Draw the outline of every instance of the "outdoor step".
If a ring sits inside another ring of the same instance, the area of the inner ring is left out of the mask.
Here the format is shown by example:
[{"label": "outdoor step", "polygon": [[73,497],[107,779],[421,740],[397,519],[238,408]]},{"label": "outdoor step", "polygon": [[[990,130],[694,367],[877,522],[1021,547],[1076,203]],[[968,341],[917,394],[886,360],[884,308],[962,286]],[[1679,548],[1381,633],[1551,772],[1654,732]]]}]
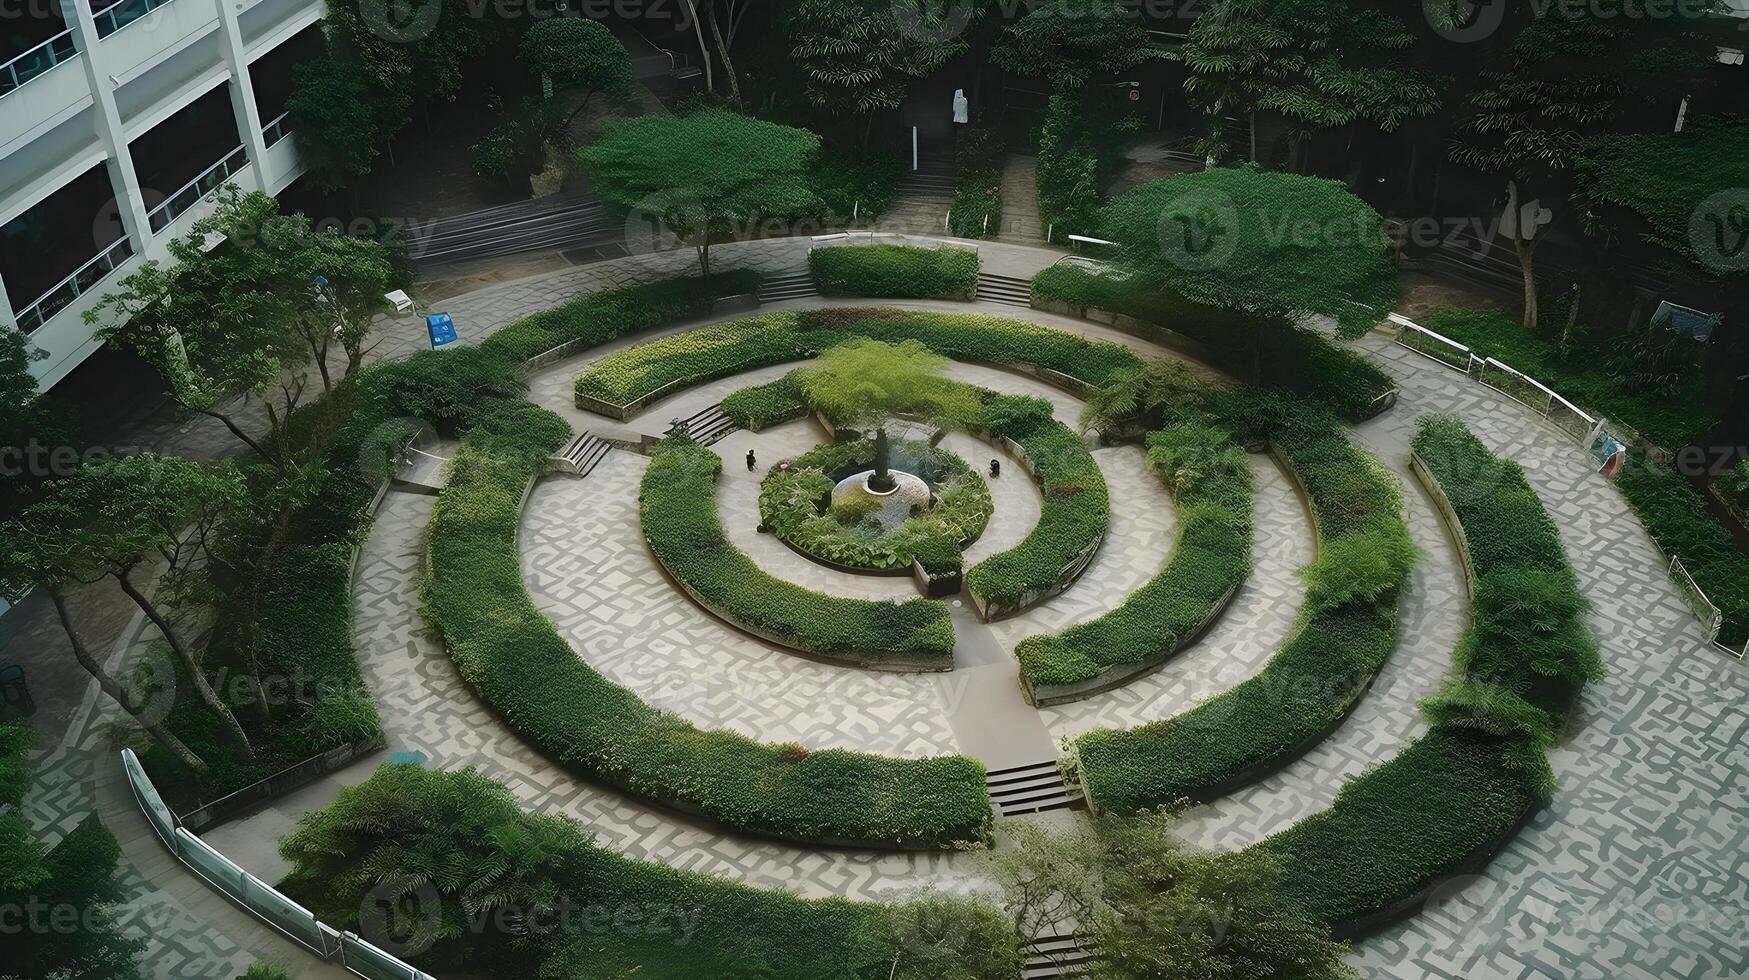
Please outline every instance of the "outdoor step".
[{"label": "outdoor step", "polygon": [[980,273],[976,297],[980,300],[1016,306],[1031,307],[1031,280],[985,273]]},{"label": "outdoor step", "polygon": [[990,771],[987,775],[987,788],[1000,816],[1017,816],[1073,807],[1082,804],[1082,794],[1066,784],[1056,762],[1051,760],[1042,762]]},{"label": "outdoor step", "polygon": [[572,473],[580,478],[588,476],[613,448],[611,444],[589,432],[584,432],[575,437],[554,459],[564,464],[560,469]]}]

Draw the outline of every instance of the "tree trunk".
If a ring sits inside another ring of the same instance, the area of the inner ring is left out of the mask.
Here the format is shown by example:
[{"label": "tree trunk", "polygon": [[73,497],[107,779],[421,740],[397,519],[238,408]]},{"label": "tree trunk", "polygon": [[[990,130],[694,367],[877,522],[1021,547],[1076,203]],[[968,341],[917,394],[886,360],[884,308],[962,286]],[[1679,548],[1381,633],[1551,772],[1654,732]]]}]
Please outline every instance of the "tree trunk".
[{"label": "tree trunk", "polygon": [[710,52],[707,48],[696,0],[686,0],[686,4],[692,16],[693,28],[703,64],[703,69],[706,81],[707,92],[715,93],[712,61]]},{"label": "tree trunk", "polygon": [[1560,346],[1564,350],[1569,347],[1578,319],[1584,281],[1584,275],[1582,271],[1575,283],[1560,340]]},{"label": "tree trunk", "polygon": [[1514,233],[1514,243],[1519,261],[1523,284],[1523,309],[1522,324],[1526,329],[1534,330],[1538,323],[1538,306],[1536,284],[1533,262],[1533,254],[1536,244],[1534,239],[1528,240]]},{"label": "tree trunk", "polygon": [[210,770],[207,764],[190,750],[182,741],[160,723],[144,717],[142,709],[116,679],[107,673],[85,645],[72,622],[65,598],[57,587],[47,589],[78,662],[99,684],[101,690],[125,710],[153,739],[170,752],[187,768],[203,780],[209,775]]},{"label": "tree trunk", "polygon": [[142,610],[165,638],[188,674],[197,694],[205,705],[221,718],[238,748],[249,758],[254,758],[254,751],[246,734],[231,711],[212,688],[199,664],[180,635],[156,606],[135,585],[126,571],[116,575],[123,590]]},{"label": "tree trunk", "polygon": [[738,78],[729,55],[729,45],[725,40],[715,17],[714,4],[709,18],[711,30],[718,54],[723,66],[724,73],[729,87],[729,95],[732,103],[738,107],[742,104],[742,98],[738,83]]}]

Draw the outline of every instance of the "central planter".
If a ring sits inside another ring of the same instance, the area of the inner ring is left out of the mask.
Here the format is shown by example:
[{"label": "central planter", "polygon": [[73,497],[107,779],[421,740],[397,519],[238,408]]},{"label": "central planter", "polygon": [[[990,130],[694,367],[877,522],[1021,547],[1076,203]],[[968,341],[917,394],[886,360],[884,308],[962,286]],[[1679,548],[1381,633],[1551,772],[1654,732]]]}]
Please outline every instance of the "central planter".
[{"label": "central planter", "polygon": [[883,492],[873,486],[874,470],[867,470],[849,476],[835,485],[831,495],[831,506],[834,511],[855,510],[866,512],[865,520],[872,517],[886,531],[892,531],[914,514],[928,509],[933,504],[934,494],[928,483],[915,474],[898,470],[890,470],[888,475],[895,485]]},{"label": "central planter", "polygon": [[928,575],[918,579],[921,591],[945,589],[950,574],[958,574],[962,560],[961,548],[981,535],[995,508],[987,487],[977,473],[951,453],[921,441],[895,440],[887,475],[894,483],[887,490],[873,486],[875,450],[872,439],[823,446],[779,465],[761,482],[760,515],[765,528],[795,551],[827,567],[843,572],[884,575],[914,575],[919,559],[937,581],[931,586]]}]

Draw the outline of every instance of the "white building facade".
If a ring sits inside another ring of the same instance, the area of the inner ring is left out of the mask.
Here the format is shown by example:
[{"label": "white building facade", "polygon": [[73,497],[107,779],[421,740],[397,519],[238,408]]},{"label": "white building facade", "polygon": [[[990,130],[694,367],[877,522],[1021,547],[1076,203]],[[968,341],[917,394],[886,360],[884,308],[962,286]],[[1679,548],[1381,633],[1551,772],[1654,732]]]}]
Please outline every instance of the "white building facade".
[{"label": "white building facade", "polygon": [[[167,260],[166,245],[211,208],[211,191],[225,183],[277,195],[303,172],[282,116],[263,118],[249,66],[320,22],[325,0],[45,0],[59,5],[65,30],[0,64],[0,226],[7,226],[83,178],[87,188],[106,175],[109,187],[92,217],[89,256],[77,259],[84,231],[58,236],[60,256],[51,272],[33,268],[29,288],[5,288],[29,260],[28,249],[15,242],[7,265],[0,267],[0,329],[21,329],[47,356],[32,366],[45,389],[60,381],[101,345],[83,316],[120,279],[149,259]],[[220,149],[189,150],[202,158],[176,161],[177,187],[143,185],[136,158],[143,138],[163,146],[167,133],[153,131],[199,100],[220,98],[226,88],[237,139],[220,126]]]}]

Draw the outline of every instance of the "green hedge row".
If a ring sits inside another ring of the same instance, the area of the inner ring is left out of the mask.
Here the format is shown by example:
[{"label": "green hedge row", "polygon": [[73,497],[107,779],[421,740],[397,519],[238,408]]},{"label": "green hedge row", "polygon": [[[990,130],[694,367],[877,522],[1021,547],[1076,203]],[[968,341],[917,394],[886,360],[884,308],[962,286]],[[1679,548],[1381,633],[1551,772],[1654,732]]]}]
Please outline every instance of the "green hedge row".
[{"label": "green hedge row", "polygon": [[723,464],[715,452],[677,434],[656,447],[640,488],[640,513],[643,530],[656,557],[673,576],[720,614],[756,633],[774,635],[799,649],[844,661],[876,666],[886,663],[932,665],[940,669],[952,668],[954,631],[946,604],[919,598],[902,603],[843,598],[816,592],[768,575],[727,539],[717,514],[714,489]]},{"label": "green hedge row", "polygon": [[1106,483],[1083,438],[1054,417],[1052,404],[1046,399],[999,395],[985,402],[980,427],[1018,444],[1030,462],[1043,495],[1040,518],[1031,533],[1014,547],[986,558],[968,571],[965,585],[990,618],[1021,609],[1061,586],[1067,569],[1096,549],[1110,526],[1110,502]]},{"label": "green hedge row", "polygon": [[1178,716],[1129,730],[1097,730],[1076,742],[1079,769],[1090,801],[1103,811],[1131,814],[1182,799],[1202,799],[1262,776],[1302,752],[1341,721],[1395,648],[1400,590],[1417,556],[1404,521],[1397,485],[1375,460],[1348,442],[1337,419],[1321,406],[1267,392],[1235,392],[1223,397],[1215,412],[1243,441],[1269,441],[1303,484],[1318,524],[1320,556],[1301,573],[1308,585],[1296,632],[1258,675]]},{"label": "green hedge row", "polygon": [[1672,467],[1635,455],[1615,481],[1631,507],[1666,554],[1679,557],[1695,581],[1725,616],[1719,639],[1725,645],[1740,649],[1749,639],[1749,556],[1737,548],[1730,531],[1709,511],[1704,495]]},{"label": "green hedge row", "polygon": [[1252,511],[1250,472],[1242,449],[1226,430],[1201,422],[1184,422],[1148,435],[1149,460],[1178,505],[1178,536],[1172,556],[1160,573],[1111,612],[1060,633],[1028,637],[1016,649],[1023,683],[1030,691],[1046,685],[1069,685],[1091,681],[1115,667],[1166,657],[1177,650],[1185,637],[1204,625],[1222,599],[1243,583],[1250,570]]},{"label": "green hedge row", "polygon": [[633,794],[702,815],[739,830],[807,842],[852,841],[872,846],[953,847],[984,841],[989,831],[990,813],[983,766],[963,756],[908,761],[835,750],[812,752],[796,745],[766,745],[727,731],[705,731],[649,706],[599,674],[575,654],[533,604],[524,589],[517,554],[518,499],[540,458],[567,437],[562,421],[524,402],[467,435],[428,529],[429,573],[422,587],[426,616],[444,637],[459,672],[521,737],[560,765]]},{"label": "green hedge row", "polygon": [[1439,485],[1463,528],[1476,583],[1472,625],[1454,653],[1455,673],[1439,694],[1422,703],[1433,730],[1391,761],[1348,782],[1330,808],[1257,845],[1277,856],[1285,894],[1317,918],[1355,933],[1413,909],[1420,892],[1455,874],[1468,873],[1549,797],[1554,785],[1543,750],[1556,738],[1583,683],[1603,675],[1594,640],[1583,621],[1585,606],[1554,525],[1516,464],[1496,458],[1454,418],[1428,418],[1414,440],[1414,450]]},{"label": "green hedge row", "polygon": [[792,371],[773,382],[742,388],[725,397],[721,405],[724,415],[741,428],[756,432],[775,425],[805,417],[808,411],[799,382]]},{"label": "green hedge row", "polygon": [[[577,394],[623,406],[674,383],[700,384],[756,368],[808,359],[850,337],[867,337],[892,343],[914,338],[953,360],[1044,368],[1095,388],[1143,365],[1141,359],[1128,348],[1021,321],[989,316],[875,308],[848,308],[764,314],[714,325],[634,346],[599,359],[575,383]],[[752,398],[768,399],[778,412],[791,410],[782,388],[770,387]],[[752,411],[753,403],[738,401],[741,411]]]},{"label": "green hedge row", "polygon": [[[328,923],[364,932],[374,906],[369,897],[411,880],[429,882],[420,916],[457,927],[415,958],[416,965],[443,974],[460,964],[476,976],[666,980],[713,978],[888,980],[896,946],[908,937],[898,928],[882,928],[895,905],[833,898],[806,899],[779,888],[754,888],[714,875],[626,857],[591,839],[590,828],[566,817],[527,813],[519,808],[506,787],[474,770],[436,771],[406,764],[386,764],[361,785],[345,788],[331,805],[304,816],[279,847],[292,869],[282,888]],[[955,907],[977,915],[974,926],[954,916],[953,950],[971,969],[942,974],[960,980],[993,980],[1013,976],[1020,939],[993,904]],[[528,906],[529,930],[469,927],[503,922],[492,909],[478,911],[477,874],[430,875],[431,855],[457,868],[496,868],[530,840],[541,843],[538,860],[521,863],[500,881],[510,893],[505,908]],[[1009,962],[977,970],[984,955],[999,960],[1006,951]]]},{"label": "green hedge row", "polygon": [[820,294],[827,296],[968,300],[975,297],[980,266],[980,255],[974,250],[952,246],[922,247],[890,244],[817,247],[809,253],[808,264]]},{"label": "green hedge row", "polygon": [[1000,132],[978,125],[962,130],[956,150],[955,190],[950,204],[949,221],[951,234],[966,238],[985,238],[1000,234],[1002,219],[1002,171],[1006,155],[1006,147]]},{"label": "green hedge row", "polygon": [[662,324],[707,315],[716,298],[757,292],[763,276],[754,270],[732,270],[715,273],[711,278],[681,277],[582,295],[554,308],[536,313],[496,331],[479,345],[519,364],[568,342],[578,342],[589,347]]},{"label": "green hedge row", "polygon": [[1364,357],[1311,330],[1280,320],[1199,304],[1143,280],[1100,275],[1080,266],[1058,265],[1042,271],[1033,279],[1032,294],[1034,301],[1104,309],[1163,327],[1228,354],[1229,358],[1243,362],[1254,360],[1260,371],[1259,385],[1284,388],[1325,402],[1347,419],[1363,419],[1377,412],[1376,403],[1396,388],[1390,377]]}]

